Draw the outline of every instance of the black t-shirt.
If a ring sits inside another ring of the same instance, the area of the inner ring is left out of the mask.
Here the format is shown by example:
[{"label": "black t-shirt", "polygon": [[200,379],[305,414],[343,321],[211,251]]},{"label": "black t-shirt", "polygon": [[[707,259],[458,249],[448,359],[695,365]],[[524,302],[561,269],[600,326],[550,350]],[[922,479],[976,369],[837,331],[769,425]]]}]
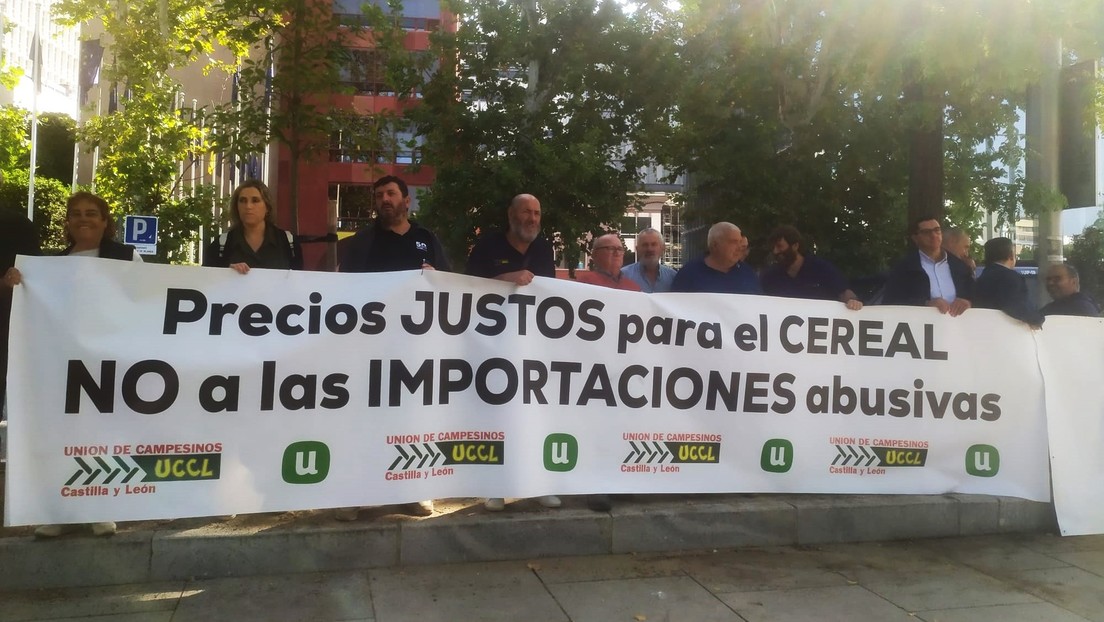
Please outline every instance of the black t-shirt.
[{"label": "black t-shirt", "polygon": [[467,274],[487,278],[492,278],[501,274],[522,270],[528,270],[538,276],[555,278],[555,265],[553,249],[550,242],[543,237],[536,238],[528,247],[524,254],[517,251],[509,242],[504,232],[493,232],[480,238],[473,248],[468,259]]},{"label": "black t-shirt", "polygon": [[448,260],[442,256],[438,256],[440,245],[430,231],[412,222],[409,230],[404,234],[398,234],[387,228],[376,226],[373,243],[368,251],[366,266],[368,272],[381,272],[420,269],[424,263],[428,263],[438,269],[448,270]]}]

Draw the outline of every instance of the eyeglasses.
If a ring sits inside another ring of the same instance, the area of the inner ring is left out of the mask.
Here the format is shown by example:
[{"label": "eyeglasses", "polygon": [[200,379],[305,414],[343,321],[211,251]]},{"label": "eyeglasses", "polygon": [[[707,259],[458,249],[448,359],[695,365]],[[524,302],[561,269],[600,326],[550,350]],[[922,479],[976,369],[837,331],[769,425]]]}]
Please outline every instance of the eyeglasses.
[{"label": "eyeglasses", "polygon": [[941,227],[933,227],[935,228],[923,229],[918,229],[917,233],[921,235],[939,235],[942,231]]},{"label": "eyeglasses", "polygon": [[604,250],[609,251],[615,254],[624,254],[626,249],[619,247],[607,246],[605,247],[598,247],[592,250],[596,252]]}]

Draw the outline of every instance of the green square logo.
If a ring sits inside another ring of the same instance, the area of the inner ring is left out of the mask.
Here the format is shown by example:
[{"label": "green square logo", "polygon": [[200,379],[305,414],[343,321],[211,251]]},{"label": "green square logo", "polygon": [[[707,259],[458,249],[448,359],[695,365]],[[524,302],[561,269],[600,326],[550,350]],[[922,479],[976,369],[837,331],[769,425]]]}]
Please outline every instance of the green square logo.
[{"label": "green square logo", "polygon": [[784,473],[789,471],[793,465],[794,453],[792,442],[786,439],[770,439],[764,443],[761,456],[761,467],[763,471],[774,473]]},{"label": "green square logo", "polygon": [[968,448],[965,455],[965,466],[966,472],[970,475],[980,477],[993,477],[999,472],[1000,464],[1000,456],[999,452],[995,447],[990,445],[978,444]]},{"label": "green square logo", "polygon": [[291,444],[285,450],[282,461],[282,477],[285,482],[292,484],[315,484],[321,482],[327,477],[331,460],[329,448],[324,443],[317,441],[300,441]]},{"label": "green square logo", "polygon": [[573,435],[562,433],[555,433],[547,436],[544,443],[544,466],[547,471],[566,472],[574,469],[578,461],[579,447],[577,439]]}]

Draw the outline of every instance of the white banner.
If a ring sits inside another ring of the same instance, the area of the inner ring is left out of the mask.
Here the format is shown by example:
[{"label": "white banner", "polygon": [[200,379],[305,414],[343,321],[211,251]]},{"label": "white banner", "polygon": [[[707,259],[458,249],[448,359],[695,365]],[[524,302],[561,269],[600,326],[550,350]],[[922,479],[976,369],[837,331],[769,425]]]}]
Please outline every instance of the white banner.
[{"label": "white banner", "polygon": [[950,319],[929,308],[869,308],[852,313],[838,303],[746,296],[626,293],[561,280],[541,279],[526,287],[444,273],[343,274],[254,270],[243,276],[227,270],[68,258],[19,258],[25,281],[14,296],[9,384],[10,434],[5,525],[165,518],[383,504],[456,496],[530,497],[544,494],[734,492],[866,493],[978,493],[1050,500],[1043,387],[1031,331],[998,313],[978,310]]},{"label": "white banner", "polygon": [[1080,535],[1104,533],[1104,381],[1104,319],[1093,318],[1050,316],[1038,336],[1040,366],[1045,380],[1054,500],[1062,535]]}]

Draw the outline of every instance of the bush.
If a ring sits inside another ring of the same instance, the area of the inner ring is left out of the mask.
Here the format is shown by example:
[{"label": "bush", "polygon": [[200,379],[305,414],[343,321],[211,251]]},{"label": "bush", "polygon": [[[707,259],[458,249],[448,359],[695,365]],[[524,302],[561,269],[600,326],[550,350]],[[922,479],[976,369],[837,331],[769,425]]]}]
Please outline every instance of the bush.
[{"label": "bush", "polygon": [[[65,248],[67,244],[64,229],[65,205],[70,193],[69,187],[56,179],[36,176],[35,183],[35,205],[33,221],[38,231],[43,252],[48,254]],[[24,170],[5,172],[0,189],[0,209],[16,211],[26,215],[29,183],[29,173]]]}]

